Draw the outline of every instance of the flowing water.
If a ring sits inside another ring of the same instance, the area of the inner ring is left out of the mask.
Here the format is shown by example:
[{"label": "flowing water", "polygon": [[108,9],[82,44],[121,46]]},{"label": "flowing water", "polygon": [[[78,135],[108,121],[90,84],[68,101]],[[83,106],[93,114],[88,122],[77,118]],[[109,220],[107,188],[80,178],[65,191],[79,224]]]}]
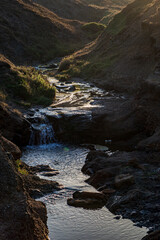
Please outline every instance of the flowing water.
[{"label": "flowing water", "polygon": [[[75,208],[67,205],[67,198],[71,197],[76,190],[89,191],[97,191],[84,181],[88,178],[81,171],[81,169],[84,164],[88,149],[77,146],[60,143],[56,143],[53,129],[49,122],[46,120],[45,113],[48,109],[39,111],[32,116],[32,132],[29,146],[24,150],[22,160],[29,165],[36,166],[34,165],[44,164],[49,165],[53,168],[58,170],[59,174],[53,177],[42,177],[51,180],[56,180],[65,187],[60,191],[55,192],[39,199],[46,204],[48,213],[48,221],[49,235],[51,240],[95,240],[139,240],[146,235],[147,229],[135,227],[130,220],[123,219],[117,220],[113,214],[108,211],[106,207],[98,210],[88,210],[80,208]],[[72,102],[74,97],[71,93],[72,97]]]},{"label": "flowing water", "polygon": [[27,147],[23,154],[23,161],[30,165],[44,164],[48,164],[55,169],[59,170],[60,174],[56,176],[47,178],[45,179],[55,180],[64,185],[64,189],[58,192],[46,196],[40,199],[42,201],[46,204],[48,213],[48,224],[50,235],[49,234],[51,240],[82,240],[80,239],[89,240],[121,240],[119,239],[128,240],[139,240],[146,235],[146,229],[133,226],[133,223],[129,220],[122,219],[118,220],[114,219],[115,216],[108,211],[106,206],[99,210],[88,210],[72,207],[67,205],[67,198],[71,197],[75,190],[92,191],[96,191],[84,181],[88,177],[82,174],[81,169],[84,163],[85,158],[88,151],[87,149],[71,145],[67,145],[54,143],[53,144],[37,146],[31,146]]}]

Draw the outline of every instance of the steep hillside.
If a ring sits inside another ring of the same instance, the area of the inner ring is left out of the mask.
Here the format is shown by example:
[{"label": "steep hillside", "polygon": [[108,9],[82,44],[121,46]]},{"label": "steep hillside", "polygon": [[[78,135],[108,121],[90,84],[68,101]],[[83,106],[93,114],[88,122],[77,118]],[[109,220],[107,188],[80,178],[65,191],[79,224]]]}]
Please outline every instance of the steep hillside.
[{"label": "steep hillside", "polygon": [[78,59],[82,59],[87,64],[81,64],[83,70],[88,77],[101,78],[101,81],[97,80],[97,82],[103,86],[119,89],[127,90],[135,88],[137,89],[137,85],[141,84],[142,80],[146,80],[150,74],[155,73],[152,77],[154,83],[156,83],[155,79],[159,79],[159,71],[160,33],[159,29],[160,11],[160,2],[157,0],[146,0],[142,1],[136,0],[135,2],[129,5],[120,13],[116,15],[104,32],[97,40],[75,54],[74,57]]},{"label": "steep hillside", "polygon": [[59,16],[64,18],[78,20],[85,22],[95,22],[102,21],[103,23],[107,23],[111,18],[125,6],[129,3],[133,1],[134,0],[124,0],[120,1],[120,0],[115,1],[111,0],[100,0],[102,1],[96,0],[67,0],[69,1],[61,0],[33,0],[33,1],[42,5],[54,12]]},{"label": "steep hillside", "polygon": [[17,67],[10,61],[2,55],[0,53],[0,101],[6,101],[17,103],[26,107],[28,107],[32,104],[48,105],[52,103],[55,97],[55,88],[49,84],[49,83],[45,77],[37,70],[36,70],[32,67],[28,67],[20,66],[22,67]]},{"label": "steep hillside", "polygon": [[86,2],[81,0],[67,0],[69,1],[61,0],[33,0],[33,1],[42,5],[54,12],[59,16],[64,18],[69,19],[79,20],[84,22],[93,21],[99,21],[104,15],[106,10],[105,7],[102,7],[94,5],[90,5]]},{"label": "steep hillside", "polygon": [[81,45],[84,41],[84,37],[80,29],[81,24],[76,21],[65,20],[41,6],[35,4],[29,0],[24,1],[22,0],[1,0],[0,9],[0,53],[8,58],[15,63],[21,64],[20,63],[40,60],[45,61],[54,57],[64,55],[75,48],[75,46],[83,46]]}]

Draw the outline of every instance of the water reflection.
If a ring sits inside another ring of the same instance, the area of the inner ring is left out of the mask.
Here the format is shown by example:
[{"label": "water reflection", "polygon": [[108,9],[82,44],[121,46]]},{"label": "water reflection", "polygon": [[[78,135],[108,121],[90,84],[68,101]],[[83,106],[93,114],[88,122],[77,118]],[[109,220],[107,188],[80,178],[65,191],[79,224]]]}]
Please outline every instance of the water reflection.
[{"label": "water reflection", "polygon": [[111,213],[105,207],[100,210],[86,210],[68,206],[66,202],[67,198],[71,197],[75,190],[92,191],[96,191],[85,182],[86,176],[81,173],[81,167],[83,166],[85,158],[88,152],[87,149],[74,146],[55,143],[53,144],[38,146],[29,146],[24,152],[23,159],[28,165],[47,164],[61,172],[57,176],[46,178],[55,180],[64,185],[65,188],[61,191],[46,196],[40,199],[42,201],[46,203],[48,212],[48,225],[50,233],[50,239],[53,240],[93,240],[121,240],[119,239],[128,240],[139,240],[146,235],[146,229],[133,226],[133,223],[129,220],[122,219],[118,220],[114,219],[115,216]]}]

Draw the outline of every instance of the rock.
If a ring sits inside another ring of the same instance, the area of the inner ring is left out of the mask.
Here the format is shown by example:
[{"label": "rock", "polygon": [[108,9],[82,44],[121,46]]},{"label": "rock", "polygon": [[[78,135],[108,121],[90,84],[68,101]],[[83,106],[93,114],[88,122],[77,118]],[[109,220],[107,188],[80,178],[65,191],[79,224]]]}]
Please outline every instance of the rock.
[{"label": "rock", "polygon": [[103,185],[108,181],[112,180],[113,177],[119,172],[119,168],[117,167],[112,167],[110,168],[106,168],[98,171],[90,177],[87,181],[87,183],[88,183],[97,188]]},{"label": "rock", "polygon": [[67,204],[71,206],[77,207],[81,207],[91,209],[95,209],[103,207],[105,205],[106,201],[105,195],[101,193],[91,192],[81,192],[77,191],[73,194],[73,198],[69,198],[67,201]]},{"label": "rock", "polygon": [[77,191],[73,194],[73,198],[76,199],[94,199],[104,202],[106,202],[106,199],[104,194],[96,192],[81,192]]},{"label": "rock", "polygon": [[22,115],[18,110],[13,109],[5,103],[0,102],[0,131],[4,137],[13,142],[19,146],[27,145],[29,141],[30,135],[30,124]]},{"label": "rock", "polygon": [[115,193],[117,191],[113,189],[105,189],[101,191],[103,192],[102,193],[106,195],[111,195]]},{"label": "rock", "polygon": [[15,160],[20,159],[22,155],[21,151],[18,146],[17,146],[13,143],[2,136],[0,134],[0,143],[4,150],[7,152],[11,153],[13,157]]},{"label": "rock", "polygon": [[0,213],[1,239],[3,240],[18,239],[16,240],[25,239],[41,239],[48,240],[47,215],[47,213],[45,205],[30,198],[24,187],[23,179],[23,175],[20,177],[11,159],[8,158],[6,152],[2,148],[0,143],[0,170],[1,168],[0,175]]},{"label": "rock", "polygon": [[119,195],[115,195],[108,200],[107,205],[107,206],[111,212],[115,212],[116,210],[121,208],[124,204],[129,208],[131,208],[135,207],[135,202],[136,202],[142,199],[145,199],[147,195],[146,194],[146,193],[141,191],[137,189],[133,189],[135,190],[131,190],[124,194],[123,196]]},{"label": "rock", "polygon": [[88,142],[92,141],[93,137],[93,125],[94,123],[92,117],[92,112],[88,110],[86,110],[75,108],[65,107],[60,108],[62,107],[47,112],[46,115],[47,117],[56,130],[56,137],[60,140],[73,143],[81,143]]},{"label": "rock", "polygon": [[30,166],[30,170],[34,173],[38,173],[39,171],[39,173],[42,172],[53,172],[58,171],[52,168],[48,165],[38,165],[36,166]]},{"label": "rock", "polygon": [[155,133],[151,136],[143,140],[138,143],[137,148],[141,150],[159,151],[160,151],[160,129],[156,129]]},{"label": "rock", "polygon": [[74,199],[70,198],[68,199],[67,200],[67,204],[71,206],[78,207],[82,207],[86,209],[98,209],[103,207],[105,205],[101,203],[103,202],[100,202],[94,199],[84,199],[86,200],[80,199]]},{"label": "rock", "polygon": [[118,216],[114,217],[114,219],[119,220],[120,220],[121,216]]},{"label": "rock", "polygon": [[134,182],[134,177],[132,175],[128,174],[122,174],[115,177],[115,187],[119,189],[120,188],[125,187],[123,188],[127,187],[127,188],[131,185],[133,185],[135,181]]},{"label": "rock", "polygon": [[30,175],[26,175],[22,178],[24,178],[24,185],[27,191],[29,192],[30,196],[36,198],[37,190],[41,192],[42,194],[46,194],[51,193],[55,191],[60,190],[62,189],[62,185],[59,184],[55,181],[51,181],[39,178],[40,177],[32,175],[28,174]]},{"label": "rock", "polygon": [[53,171],[49,172],[42,172],[41,175],[43,176],[50,177],[58,175],[60,173],[57,171]]},{"label": "rock", "polygon": [[160,238],[160,230],[158,230],[156,231],[151,233],[144,237],[142,240],[159,240]]}]

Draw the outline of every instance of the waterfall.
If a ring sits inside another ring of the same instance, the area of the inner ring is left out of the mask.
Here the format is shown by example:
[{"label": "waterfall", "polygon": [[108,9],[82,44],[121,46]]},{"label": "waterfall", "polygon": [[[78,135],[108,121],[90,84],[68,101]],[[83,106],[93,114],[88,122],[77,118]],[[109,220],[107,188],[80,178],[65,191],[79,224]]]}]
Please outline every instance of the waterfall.
[{"label": "waterfall", "polygon": [[51,125],[45,115],[39,115],[38,117],[34,115],[30,120],[32,119],[31,130],[30,138],[29,143],[29,145],[42,145],[51,143],[55,142],[54,129],[53,131],[52,123]]}]

